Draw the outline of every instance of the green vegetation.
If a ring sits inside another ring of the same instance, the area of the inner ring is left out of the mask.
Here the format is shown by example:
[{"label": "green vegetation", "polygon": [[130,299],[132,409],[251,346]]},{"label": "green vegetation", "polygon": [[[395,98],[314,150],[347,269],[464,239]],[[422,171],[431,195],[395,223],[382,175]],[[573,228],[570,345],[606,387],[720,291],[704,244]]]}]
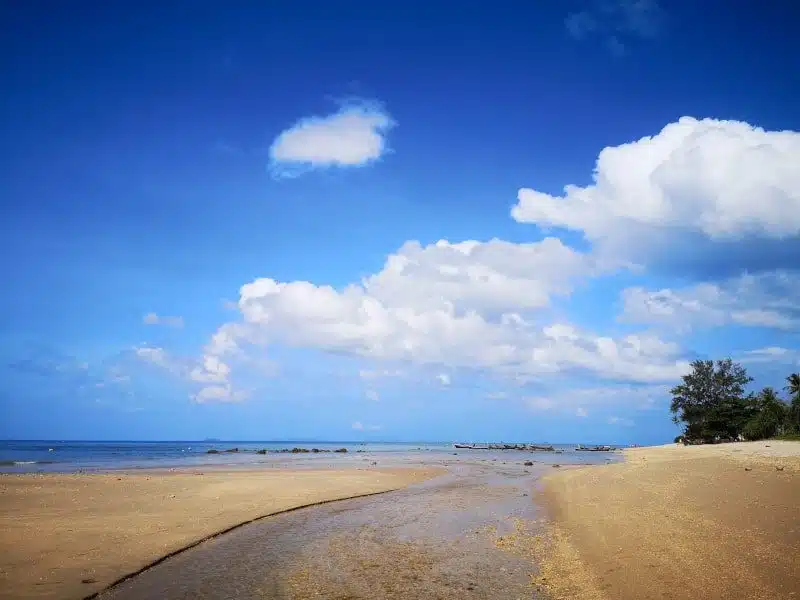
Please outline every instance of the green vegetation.
[{"label": "green vegetation", "polygon": [[740,440],[754,440],[778,437],[785,439],[800,439],[800,374],[795,373],[788,376],[786,390],[790,398],[789,402],[784,401],[773,388],[766,387],[757,394],[746,393],[746,386],[753,381],[743,366],[728,359],[715,361],[696,360],[692,364],[692,371],[682,378],[682,383],[671,390],[672,400],[670,408],[675,424],[683,424],[683,433],[674,441],[686,443],[710,443]]}]

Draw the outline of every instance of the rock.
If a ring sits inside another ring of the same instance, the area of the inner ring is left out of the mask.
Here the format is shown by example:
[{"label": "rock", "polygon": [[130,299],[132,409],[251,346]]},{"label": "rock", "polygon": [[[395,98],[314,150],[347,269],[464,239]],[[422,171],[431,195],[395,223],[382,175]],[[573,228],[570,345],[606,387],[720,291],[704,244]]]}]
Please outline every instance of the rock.
[{"label": "rock", "polygon": [[776,471],[782,471],[784,470],[784,466],[776,466]]},{"label": "rock", "polygon": [[526,461],[522,464],[524,464],[524,466],[533,466],[534,463],[531,461]]},{"label": "rock", "polygon": [[81,580],[81,583],[86,584],[92,584],[97,583],[97,580],[93,578],[85,578]]},{"label": "rock", "polygon": [[235,448],[227,449],[222,452],[229,453],[237,453],[239,452],[239,448],[237,447]]},{"label": "rock", "polygon": [[451,454],[458,456],[457,455],[459,454],[455,452]]},{"label": "rock", "polygon": [[746,471],[750,471],[753,469],[749,467],[745,467],[744,470]]},{"label": "rock", "polygon": [[336,453],[346,453],[348,452],[347,448],[340,448],[333,451]]},{"label": "rock", "polygon": [[268,452],[267,451],[266,449],[261,449],[255,452],[257,453],[255,454],[264,455]]},{"label": "rock", "polygon": [[530,494],[526,493],[521,494],[524,496],[522,497],[526,497]]},{"label": "rock", "polygon": [[308,453],[311,451],[310,450],[306,448],[302,448],[297,447],[293,448],[292,448],[290,452],[293,453]]},{"label": "rock", "polygon": [[559,464],[553,464],[552,467],[554,468],[558,468],[562,466]]},{"label": "rock", "polygon": [[209,449],[208,451],[207,449],[207,454],[219,454],[219,450],[213,449]]},{"label": "rock", "polygon": [[370,462],[372,463],[370,464],[374,466],[378,464],[377,461],[373,461],[374,462]]}]

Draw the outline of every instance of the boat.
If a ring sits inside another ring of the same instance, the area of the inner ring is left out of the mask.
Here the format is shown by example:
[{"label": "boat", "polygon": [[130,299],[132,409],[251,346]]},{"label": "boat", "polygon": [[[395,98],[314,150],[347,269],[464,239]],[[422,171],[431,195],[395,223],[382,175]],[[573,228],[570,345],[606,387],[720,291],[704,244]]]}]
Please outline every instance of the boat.
[{"label": "boat", "polygon": [[604,452],[608,452],[616,450],[616,448],[607,445],[589,446],[585,446],[579,445],[576,449],[576,451],[581,451]]}]

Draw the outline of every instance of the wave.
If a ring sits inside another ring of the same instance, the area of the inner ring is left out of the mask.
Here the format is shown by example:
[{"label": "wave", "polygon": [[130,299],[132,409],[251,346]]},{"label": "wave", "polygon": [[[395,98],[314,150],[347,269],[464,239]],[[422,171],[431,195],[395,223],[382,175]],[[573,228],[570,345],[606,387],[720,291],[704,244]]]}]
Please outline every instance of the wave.
[{"label": "wave", "polygon": [[25,461],[3,460],[0,462],[0,466],[27,466],[37,464],[52,464],[56,461],[37,461],[33,460]]}]

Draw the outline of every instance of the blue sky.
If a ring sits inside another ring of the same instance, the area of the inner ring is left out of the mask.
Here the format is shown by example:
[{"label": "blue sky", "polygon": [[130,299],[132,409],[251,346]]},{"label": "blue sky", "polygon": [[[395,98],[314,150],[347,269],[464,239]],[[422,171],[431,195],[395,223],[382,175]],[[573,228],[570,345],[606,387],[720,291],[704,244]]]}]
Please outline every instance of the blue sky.
[{"label": "blue sky", "polygon": [[484,439],[658,443],[673,438],[668,391],[695,358],[733,357],[746,363],[758,386],[779,386],[800,360],[800,46],[792,27],[800,16],[789,3],[667,2],[625,0],[486,4],[391,2],[239,2],[104,3],[3,3],[1,25],[0,264],[6,282],[0,300],[0,437],[13,438],[130,439],[338,439],[431,440]]}]

